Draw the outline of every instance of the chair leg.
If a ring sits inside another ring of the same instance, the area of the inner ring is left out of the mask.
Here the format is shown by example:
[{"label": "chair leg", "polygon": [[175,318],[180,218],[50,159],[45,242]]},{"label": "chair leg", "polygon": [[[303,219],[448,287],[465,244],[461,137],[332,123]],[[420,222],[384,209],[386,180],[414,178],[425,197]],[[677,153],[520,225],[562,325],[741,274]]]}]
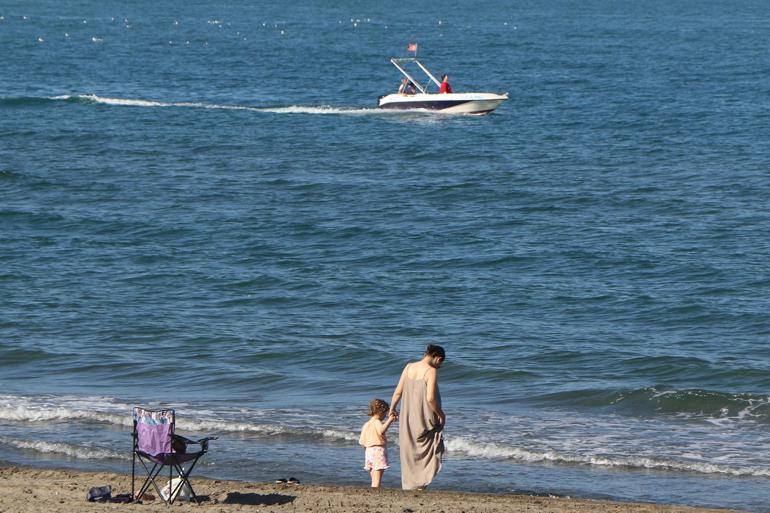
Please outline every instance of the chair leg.
[{"label": "chair leg", "polygon": [[147,476],[144,480],[135,498],[140,499],[147,490],[149,488],[149,484],[151,479],[152,473],[155,469],[157,465],[153,466],[152,470],[149,469],[141,457],[139,457],[139,460],[142,464],[145,469]]},{"label": "chair leg", "polygon": [[149,491],[150,486],[153,486],[158,494],[160,495],[160,490],[155,480],[158,474],[160,469],[157,470],[153,469],[153,474],[148,476],[139,492],[139,498],[141,499],[142,496]]},{"label": "chair leg", "polygon": [[136,498],[135,493],[135,464],[136,454],[135,450],[133,451],[132,452],[132,478],[131,485],[132,483],[131,494],[131,499],[132,503]]},{"label": "chair leg", "polygon": [[150,470],[140,455],[139,460],[144,467],[148,475],[143,484],[136,498],[139,499],[146,493],[151,485],[154,487],[160,499],[169,504],[168,500],[164,500],[162,495],[161,490],[156,481],[156,479],[164,466],[155,463]]},{"label": "chair leg", "polygon": [[[196,504],[200,504],[201,502],[194,490],[189,478],[198,461],[203,454],[199,454],[195,459],[189,461],[189,466],[186,470],[182,464],[172,461],[163,465],[153,462],[152,469],[147,465],[150,460],[146,461],[140,454],[134,454],[135,458],[137,458],[146,471],[147,476],[135,496],[131,495],[139,501],[152,485],[161,499],[168,505],[172,505],[175,501],[184,484],[189,487],[191,498]],[[169,466],[169,495],[164,499],[162,491],[157,482],[157,480],[164,466]],[[135,487],[135,461],[132,461],[132,494],[134,493]],[[177,484],[173,486],[173,476],[175,470],[179,477]]]},{"label": "chair leg", "polygon": [[177,485],[171,493],[172,503],[176,498],[178,493],[185,484],[189,487],[191,495],[191,499],[195,501],[196,504],[201,504],[189,480],[189,477],[197,462],[200,456],[191,461],[189,468],[185,471],[183,466],[175,463],[174,466],[179,476],[179,481]]}]

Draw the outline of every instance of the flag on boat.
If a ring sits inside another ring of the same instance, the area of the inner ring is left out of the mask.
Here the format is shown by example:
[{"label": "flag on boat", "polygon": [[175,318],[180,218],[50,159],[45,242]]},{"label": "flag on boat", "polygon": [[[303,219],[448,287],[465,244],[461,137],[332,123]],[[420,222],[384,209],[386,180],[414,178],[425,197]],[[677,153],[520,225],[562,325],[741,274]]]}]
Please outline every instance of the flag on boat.
[{"label": "flag on boat", "polygon": [[415,43],[409,43],[407,46],[407,51],[410,52],[416,52],[417,50],[417,44]]}]

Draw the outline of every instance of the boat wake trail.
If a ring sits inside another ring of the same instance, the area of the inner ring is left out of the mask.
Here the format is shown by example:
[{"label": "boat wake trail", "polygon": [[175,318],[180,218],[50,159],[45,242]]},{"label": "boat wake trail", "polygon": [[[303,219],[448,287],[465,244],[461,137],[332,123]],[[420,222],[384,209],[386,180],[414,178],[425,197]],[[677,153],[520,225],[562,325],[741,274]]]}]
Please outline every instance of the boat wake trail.
[{"label": "boat wake trail", "polygon": [[351,115],[388,114],[380,109],[372,108],[336,107],[326,105],[316,106],[303,106],[297,105],[269,107],[258,107],[200,102],[170,102],[142,99],[120,98],[103,97],[92,94],[84,95],[65,95],[49,97],[48,100],[85,104],[100,104],[116,106],[147,107],[188,108],[251,111],[249,112],[284,114],[321,114]]}]

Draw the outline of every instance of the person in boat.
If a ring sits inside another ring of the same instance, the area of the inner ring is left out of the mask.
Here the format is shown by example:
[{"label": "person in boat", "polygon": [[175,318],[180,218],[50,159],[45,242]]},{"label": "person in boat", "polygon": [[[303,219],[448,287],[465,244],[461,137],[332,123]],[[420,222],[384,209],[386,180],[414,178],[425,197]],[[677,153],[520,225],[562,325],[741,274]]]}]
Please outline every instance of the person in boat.
[{"label": "person in boat", "polygon": [[445,94],[452,93],[453,91],[448,81],[448,74],[443,74],[439,92],[441,94]]},{"label": "person in boat", "polygon": [[406,78],[404,78],[399,88],[398,93],[404,95],[412,95],[416,94],[416,89],[414,85],[411,81]]}]

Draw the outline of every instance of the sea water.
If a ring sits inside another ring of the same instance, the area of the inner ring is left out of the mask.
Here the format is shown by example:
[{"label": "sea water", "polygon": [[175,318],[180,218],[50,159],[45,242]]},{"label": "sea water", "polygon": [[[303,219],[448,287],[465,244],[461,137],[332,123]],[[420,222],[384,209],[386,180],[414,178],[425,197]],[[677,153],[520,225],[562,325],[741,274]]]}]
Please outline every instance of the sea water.
[{"label": "sea water", "polygon": [[[5,463],[129,471],[132,406],[175,407],[183,435],[218,435],[199,469],[206,476],[262,481],[293,476],[306,483],[368,484],[357,436],[371,397],[389,399],[401,370],[432,341],[448,349],[439,380],[447,416],[445,465],[435,488],[545,494],[770,510],[770,299],[770,80],[770,5],[760,1],[538,2],[422,2],[397,6],[373,2],[308,2],[293,6],[259,2],[70,2],[6,0],[0,6],[0,457]],[[376,97],[395,90],[400,79],[387,57],[406,56],[407,43],[435,74],[448,73],[455,91],[510,92],[510,100],[486,118],[379,111]],[[393,428],[387,486],[399,486],[397,428]]]}]

